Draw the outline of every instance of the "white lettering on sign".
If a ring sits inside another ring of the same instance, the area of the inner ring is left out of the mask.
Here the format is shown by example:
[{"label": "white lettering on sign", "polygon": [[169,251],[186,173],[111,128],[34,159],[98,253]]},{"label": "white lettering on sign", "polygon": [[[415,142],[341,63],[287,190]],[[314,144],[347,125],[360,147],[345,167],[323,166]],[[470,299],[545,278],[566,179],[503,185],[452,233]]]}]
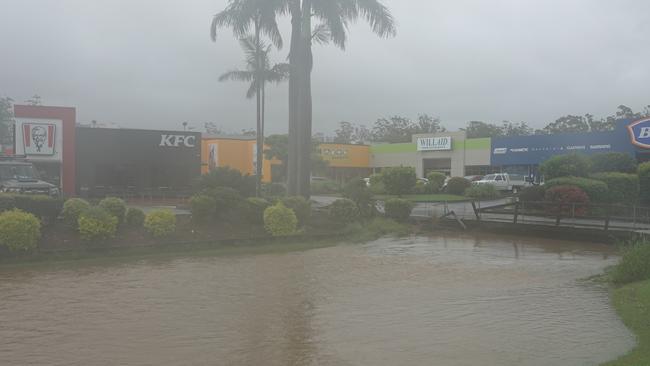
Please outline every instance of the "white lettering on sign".
[{"label": "white lettering on sign", "polygon": [[586,146],[582,145],[583,146],[567,146],[567,150],[586,150]]},{"label": "white lettering on sign", "polygon": [[508,149],[506,148],[495,148],[493,152],[495,155],[498,154],[506,154]]},{"label": "white lettering on sign", "polygon": [[513,149],[510,149],[511,152],[527,152],[530,150],[527,148],[517,148]]},{"label": "white lettering on sign", "polygon": [[452,139],[449,135],[445,137],[437,137],[417,138],[417,147],[418,151],[435,151],[452,150]]},{"label": "white lettering on sign", "polygon": [[161,137],[160,147],[179,147],[184,146],[190,148],[196,146],[196,136],[174,135],[167,135],[163,134]]},{"label": "white lettering on sign", "polygon": [[650,136],[650,127],[642,127],[640,130],[638,138],[649,138]]},{"label": "white lettering on sign", "polygon": [[611,145],[607,144],[603,144],[605,145],[590,145],[590,149],[593,150],[610,149],[611,149]]}]

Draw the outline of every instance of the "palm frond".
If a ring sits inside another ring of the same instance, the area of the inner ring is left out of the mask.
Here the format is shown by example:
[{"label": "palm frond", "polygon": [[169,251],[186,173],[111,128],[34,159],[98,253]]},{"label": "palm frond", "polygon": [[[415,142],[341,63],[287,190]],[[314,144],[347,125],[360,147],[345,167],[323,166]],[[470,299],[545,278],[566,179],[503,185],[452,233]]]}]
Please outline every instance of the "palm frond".
[{"label": "palm frond", "polygon": [[359,15],[363,17],[369,23],[372,28],[373,32],[382,37],[396,36],[396,28],[394,19],[388,8],[379,0],[355,0],[357,4],[357,8]]},{"label": "palm frond", "polygon": [[219,78],[219,82],[230,81],[237,81],[248,82],[254,80],[254,73],[250,71],[237,70],[233,70],[222,74]]},{"label": "palm frond", "polygon": [[274,65],[271,69],[267,71],[265,79],[266,82],[275,83],[277,84],[284,81],[288,80],[290,73],[290,65],[287,63],[281,63]]},{"label": "palm frond", "polygon": [[253,98],[257,93],[257,84],[256,82],[252,82],[249,87],[246,94],[246,98],[249,99]]},{"label": "palm frond", "polygon": [[327,24],[321,23],[315,27],[312,33],[312,42],[320,45],[324,45],[329,43],[331,39],[331,33]]}]

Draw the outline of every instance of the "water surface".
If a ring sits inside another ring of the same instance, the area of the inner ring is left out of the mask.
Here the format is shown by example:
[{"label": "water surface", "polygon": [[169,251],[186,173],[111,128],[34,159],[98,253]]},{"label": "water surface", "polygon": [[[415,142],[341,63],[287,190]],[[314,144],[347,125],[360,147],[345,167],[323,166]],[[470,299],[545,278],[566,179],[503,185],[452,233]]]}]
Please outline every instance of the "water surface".
[{"label": "water surface", "polygon": [[620,322],[610,304],[606,288],[580,279],[600,273],[603,268],[616,262],[612,248],[603,245],[535,239],[457,236],[401,239],[384,239],[363,245],[343,245],[298,252],[217,256],[134,259],[101,263],[67,263],[46,267],[0,267],[0,362],[4,365],[474,365],[595,365],[621,355],[634,346],[634,337]]}]

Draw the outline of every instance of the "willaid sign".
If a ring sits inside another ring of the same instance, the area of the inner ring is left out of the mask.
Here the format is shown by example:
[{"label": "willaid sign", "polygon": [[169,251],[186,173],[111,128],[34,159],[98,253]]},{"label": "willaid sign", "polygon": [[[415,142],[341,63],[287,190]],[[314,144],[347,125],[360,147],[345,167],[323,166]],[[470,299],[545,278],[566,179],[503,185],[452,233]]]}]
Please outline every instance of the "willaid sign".
[{"label": "willaid sign", "polygon": [[646,149],[650,149],[650,118],[646,118],[632,123],[627,126],[630,138],[631,143],[636,146]]},{"label": "willaid sign", "polygon": [[417,151],[447,151],[452,150],[452,136],[445,136],[443,137],[431,137],[417,138]]}]

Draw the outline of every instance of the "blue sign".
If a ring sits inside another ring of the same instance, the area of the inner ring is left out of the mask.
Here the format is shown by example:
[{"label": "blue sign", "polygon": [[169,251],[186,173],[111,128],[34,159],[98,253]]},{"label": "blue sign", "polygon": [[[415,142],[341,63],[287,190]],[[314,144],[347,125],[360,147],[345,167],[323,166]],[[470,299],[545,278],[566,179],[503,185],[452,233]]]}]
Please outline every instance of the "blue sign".
[{"label": "blue sign", "polygon": [[[573,133],[550,135],[540,135],[496,138],[492,138],[491,165],[496,166],[521,165],[538,165],[552,156],[574,153],[580,153],[588,155],[611,152],[622,152],[635,156],[635,148],[630,142],[629,136],[624,124],[620,124],[616,130],[607,132]],[[645,127],[650,127],[650,120],[649,122]],[[650,145],[650,135],[648,141]]]},{"label": "blue sign", "polygon": [[632,123],[627,126],[631,143],[639,147],[646,149],[650,149],[650,118],[646,118]]}]

